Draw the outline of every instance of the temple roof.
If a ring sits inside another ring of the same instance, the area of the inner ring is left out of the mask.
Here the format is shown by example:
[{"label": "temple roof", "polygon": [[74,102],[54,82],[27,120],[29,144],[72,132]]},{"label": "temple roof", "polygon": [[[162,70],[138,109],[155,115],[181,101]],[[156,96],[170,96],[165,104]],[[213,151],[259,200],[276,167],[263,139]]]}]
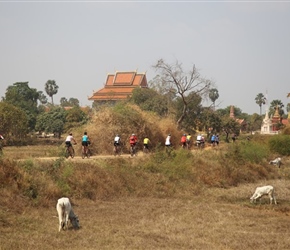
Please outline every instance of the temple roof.
[{"label": "temple roof", "polygon": [[135,88],[146,88],[148,87],[147,83],[146,74],[144,73],[137,73],[136,71],[122,72],[118,72],[118,71],[114,74],[108,74],[104,88],[101,89],[95,92],[94,92],[92,96],[87,99],[95,101],[102,100],[120,100],[125,99],[130,96],[131,96],[132,92]]}]

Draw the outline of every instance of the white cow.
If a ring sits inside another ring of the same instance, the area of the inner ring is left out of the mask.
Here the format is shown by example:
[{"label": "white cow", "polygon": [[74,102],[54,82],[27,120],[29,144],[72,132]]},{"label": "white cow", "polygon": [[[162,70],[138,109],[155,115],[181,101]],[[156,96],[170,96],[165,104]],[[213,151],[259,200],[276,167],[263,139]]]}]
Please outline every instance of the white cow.
[{"label": "white cow", "polygon": [[270,165],[275,165],[279,167],[280,169],[281,163],[282,165],[281,158],[279,157],[269,162]]},{"label": "white cow", "polygon": [[274,193],[274,187],[270,185],[266,185],[268,186],[257,187],[254,194],[253,194],[251,198],[250,197],[251,202],[257,202],[255,201],[265,195],[268,195],[270,200],[270,204],[272,204],[273,199],[275,201],[273,202],[277,205],[276,199]]},{"label": "white cow", "polygon": [[70,202],[68,198],[64,197],[59,199],[56,206],[56,209],[58,214],[59,220],[59,231],[68,229],[68,221],[69,219],[74,229],[79,229],[79,222],[78,218],[74,213]]}]

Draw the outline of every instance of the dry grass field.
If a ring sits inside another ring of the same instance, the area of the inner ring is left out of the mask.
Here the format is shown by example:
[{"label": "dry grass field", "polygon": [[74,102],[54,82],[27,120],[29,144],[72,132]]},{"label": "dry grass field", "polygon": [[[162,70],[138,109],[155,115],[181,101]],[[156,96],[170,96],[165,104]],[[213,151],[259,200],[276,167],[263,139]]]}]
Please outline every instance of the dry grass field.
[{"label": "dry grass field", "polygon": [[[79,217],[81,226],[79,230],[70,230],[58,232],[58,219],[55,207],[57,199],[47,198],[46,206],[32,205],[21,207],[26,197],[18,195],[7,206],[7,189],[1,185],[0,210],[0,250],[23,249],[206,249],[237,250],[242,249],[290,249],[290,182],[288,177],[290,168],[288,161],[281,168],[276,170],[278,178],[273,179],[261,178],[253,183],[243,183],[225,188],[200,185],[198,189],[192,188],[186,184],[178,183],[179,190],[175,187],[177,179],[164,184],[168,189],[176,188],[174,195],[170,196],[145,195],[145,191],[149,193],[157,188],[148,175],[144,175],[142,181],[148,177],[148,186],[139,186],[145,190],[135,190],[135,195],[121,195],[104,199],[98,196],[94,199],[70,197],[75,212]],[[39,157],[48,158],[55,155],[58,149],[51,147],[40,149],[36,147],[7,148],[4,156],[11,158],[14,153],[19,151],[17,159]],[[256,204],[251,204],[249,199],[257,186],[271,184],[276,188],[276,196],[278,205],[270,205],[267,196]],[[77,163],[78,171],[89,171],[90,168],[81,163]],[[97,156],[91,160],[97,169],[98,161]],[[196,157],[208,157],[196,151]],[[111,180],[108,176],[104,183],[110,184]],[[47,181],[47,189],[52,189],[51,184]],[[166,182],[156,174],[159,182]],[[134,166],[138,163],[138,158],[134,158]],[[97,176],[93,176],[96,180],[96,182],[100,182]],[[197,158],[197,163],[203,162]],[[211,152],[218,154],[216,150]],[[83,178],[87,178],[84,172]]]},{"label": "dry grass field", "polygon": [[58,222],[56,211],[54,206],[39,209],[31,208],[27,209],[20,214],[11,214],[7,211],[5,221],[1,222],[0,233],[1,249],[236,249],[290,249],[290,232],[289,199],[290,195],[289,182],[279,181],[274,181],[270,183],[277,187],[277,194],[278,206],[268,205],[268,199],[263,199],[262,204],[254,205],[250,204],[248,199],[255,185],[246,185],[229,189],[207,190],[201,196],[184,197],[179,199],[129,198],[107,201],[73,200],[74,210],[80,217],[81,229],[58,232]]}]

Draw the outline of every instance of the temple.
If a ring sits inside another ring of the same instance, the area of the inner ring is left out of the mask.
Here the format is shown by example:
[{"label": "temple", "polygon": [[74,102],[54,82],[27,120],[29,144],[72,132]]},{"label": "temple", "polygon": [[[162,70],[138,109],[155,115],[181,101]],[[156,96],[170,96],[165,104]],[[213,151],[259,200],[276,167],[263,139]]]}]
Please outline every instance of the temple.
[{"label": "temple", "polygon": [[247,122],[246,123],[245,119],[241,119],[235,118],[234,111],[234,106],[231,106],[230,109],[230,118],[234,119],[240,126],[240,130],[242,131],[246,130]]},{"label": "temple", "polygon": [[137,88],[148,88],[147,81],[145,73],[137,73],[137,71],[121,72],[117,72],[114,74],[108,74],[105,85],[103,88],[93,93],[93,95],[87,99],[97,102],[116,101],[126,99],[131,96],[134,89]]},{"label": "temple", "polygon": [[266,109],[266,113],[261,126],[261,134],[278,134],[281,127],[282,126],[284,125],[285,126],[289,124],[289,113],[288,115],[288,119],[282,119],[282,118],[279,113],[279,108],[278,104],[275,108],[275,112],[273,116],[269,117],[268,113],[268,109]]}]

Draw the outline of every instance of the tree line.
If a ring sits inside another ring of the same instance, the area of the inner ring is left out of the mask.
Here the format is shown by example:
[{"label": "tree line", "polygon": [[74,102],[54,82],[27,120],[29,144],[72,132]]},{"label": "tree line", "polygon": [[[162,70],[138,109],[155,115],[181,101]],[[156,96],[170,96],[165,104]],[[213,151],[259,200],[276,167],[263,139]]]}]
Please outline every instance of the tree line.
[{"label": "tree line", "polygon": [[[234,113],[235,119],[230,118],[230,106],[223,109],[218,108],[219,104],[216,103],[219,98],[219,92],[214,82],[201,76],[194,64],[187,72],[181,63],[177,61],[171,64],[161,59],[152,66],[156,71],[156,76],[148,82],[149,88],[135,88],[131,96],[124,102],[134,103],[139,106],[142,110],[156,113],[160,117],[170,117],[177,122],[175,125],[180,129],[192,133],[199,131],[203,131],[209,133],[224,133],[228,136],[231,133],[239,134],[241,130],[248,132],[259,130],[263,119],[261,108],[267,101],[263,94],[259,93],[255,99],[260,108],[260,114],[255,113],[251,115],[242,112],[240,108],[234,106]],[[55,105],[53,97],[58,91],[59,87],[54,80],[48,80],[44,86],[45,93],[34,88],[29,87],[29,82],[17,82],[7,88],[6,92],[0,103],[0,133],[5,134],[7,139],[24,138],[29,134],[37,132],[53,133],[59,137],[65,132],[76,126],[84,124],[89,120],[89,114],[92,109],[97,109],[101,106],[100,103],[93,103],[92,108],[88,108],[86,112],[80,108],[78,99],[62,97],[59,105]],[[279,107],[280,116],[285,116],[283,109],[285,105],[279,100],[275,100],[271,102],[269,113],[274,113],[275,108]],[[202,105],[205,100],[210,100],[211,102],[209,106]],[[290,111],[290,104],[287,104],[287,111]],[[48,97],[52,99],[48,103]],[[243,120],[242,125],[239,121]]]},{"label": "tree line", "polygon": [[[58,91],[58,86],[54,80],[48,80],[45,84],[44,88],[46,93],[51,99],[51,103],[48,102],[48,98],[43,92],[29,86],[29,82],[17,82],[7,87],[6,92],[0,103],[0,133],[5,134],[5,139],[9,142],[24,140],[28,134],[34,134],[37,132],[53,133],[59,138],[63,132],[76,125],[86,123],[88,115],[80,108],[78,99],[74,98],[68,98],[62,97],[60,100],[60,105],[54,105],[53,97]],[[65,107],[70,107],[69,109],[65,109]]]}]

